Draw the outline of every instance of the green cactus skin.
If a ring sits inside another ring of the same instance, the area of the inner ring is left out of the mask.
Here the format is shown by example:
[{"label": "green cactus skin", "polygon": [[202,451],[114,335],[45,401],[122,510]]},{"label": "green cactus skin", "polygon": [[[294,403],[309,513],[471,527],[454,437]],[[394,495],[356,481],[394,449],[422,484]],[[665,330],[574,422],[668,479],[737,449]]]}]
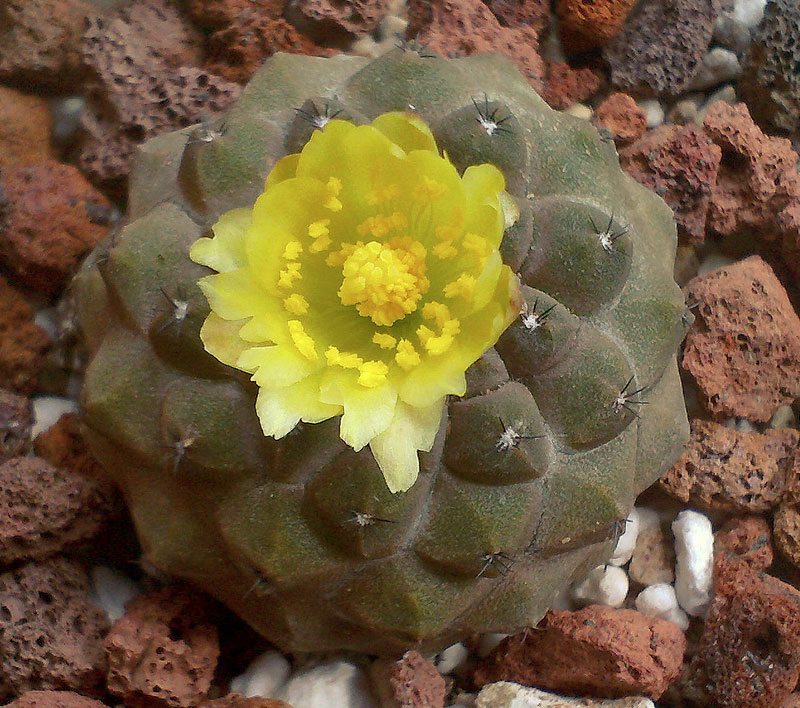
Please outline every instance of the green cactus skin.
[{"label": "green cactus skin", "polygon": [[[609,556],[617,528],[636,498],[676,458],[689,434],[674,353],[684,333],[684,300],[671,275],[677,236],[667,204],[621,172],[615,150],[585,121],[549,110],[507,59],[485,54],[447,61],[398,50],[376,60],[276,55],[257,73],[223,124],[185,129],[144,143],[131,178],[128,220],[87,262],[78,277],[76,300],[91,355],[82,396],[87,440],[126,494],[148,562],[196,584],[222,600],[278,646],[289,651],[353,650],[394,655],[412,646],[433,651],[473,632],[510,631],[537,622],[560,590]],[[225,366],[204,352],[198,333],[209,307],[195,283],[209,271],[188,259],[188,247],[230,208],[252,205],[277,158],[300,149],[314,129],[305,115],[325,108],[359,124],[412,105],[458,168],[489,161],[501,169],[522,213],[502,243],[503,258],[522,278],[525,312],[469,371],[467,395],[449,402],[433,451],[421,455],[421,477],[407,493],[390,495],[369,450],[355,453],[338,438],[338,419],[299,427],[280,441],[263,437],[254,410],[255,387],[244,373]],[[504,129],[488,130],[485,118],[494,111]]]}]

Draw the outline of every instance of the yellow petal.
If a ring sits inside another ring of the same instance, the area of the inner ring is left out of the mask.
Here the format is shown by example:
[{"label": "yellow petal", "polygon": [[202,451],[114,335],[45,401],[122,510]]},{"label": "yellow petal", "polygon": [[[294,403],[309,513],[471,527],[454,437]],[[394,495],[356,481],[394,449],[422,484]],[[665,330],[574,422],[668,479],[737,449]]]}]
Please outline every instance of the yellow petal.
[{"label": "yellow petal", "polygon": [[235,366],[253,374],[253,379],[257,385],[265,389],[274,390],[283,389],[296,383],[316,371],[319,367],[295,351],[292,347],[276,345],[264,347],[251,347],[242,353]]},{"label": "yellow petal", "polygon": [[430,451],[439,428],[446,399],[441,398],[426,407],[416,408],[398,402],[393,419],[387,429],[370,441],[370,448],[391,492],[406,492],[415,482],[419,473],[418,451]]},{"label": "yellow petal", "polygon": [[265,435],[280,438],[291,432],[300,420],[310,423],[318,423],[341,413],[341,407],[324,403],[319,400],[319,376],[310,376],[287,388],[278,390],[260,389],[256,401],[256,412]]},{"label": "yellow petal", "polygon": [[285,156],[278,160],[266,179],[265,186],[265,190],[276,184],[296,176],[297,165],[299,158],[299,153],[293,153]]},{"label": "yellow petal", "polygon": [[379,116],[373,121],[372,125],[407,153],[413,150],[426,150],[439,154],[434,137],[426,123],[413,114],[401,112],[389,112]]},{"label": "yellow petal", "polygon": [[238,208],[225,213],[219,219],[212,228],[214,238],[200,238],[190,247],[189,256],[194,262],[207,266],[219,272],[225,272],[242,268],[245,264],[244,235],[252,220],[252,210],[248,208]]},{"label": "yellow petal", "polygon": [[206,351],[224,364],[235,368],[237,362],[243,351],[251,345],[241,339],[238,333],[244,322],[243,320],[235,321],[225,320],[212,311],[207,317],[200,329],[200,337]]},{"label": "yellow petal", "polygon": [[243,268],[237,270],[203,277],[198,284],[207,299],[212,310],[224,319],[237,320],[251,317],[261,311],[261,298],[269,297],[254,280],[249,269]]}]

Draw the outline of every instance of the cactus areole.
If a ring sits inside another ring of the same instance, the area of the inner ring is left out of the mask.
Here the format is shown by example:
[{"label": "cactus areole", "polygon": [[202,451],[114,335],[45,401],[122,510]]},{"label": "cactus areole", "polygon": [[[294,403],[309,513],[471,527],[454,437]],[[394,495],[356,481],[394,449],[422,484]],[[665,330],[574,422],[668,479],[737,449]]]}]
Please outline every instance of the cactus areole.
[{"label": "cactus areole", "polygon": [[375,60],[276,55],[256,74],[233,109],[215,122],[160,136],[143,144],[132,172],[127,220],[88,259],[77,278],[76,301],[90,356],[82,395],[86,438],[126,495],[147,561],[169,574],[192,582],[218,597],[276,644],[288,651],[354,650],[393,655],[411,647],[432,651],[476,631],[511,631],[538,621],[560,589],[606,559],[635,497],[675,459],[689,434],[674,354],[687,326],[683,297],[672,277],[676,238],[671,212],[664,202],[621,172],[614,147],[585,122],[549,109],[506,58],[486,55],[450,60],[399,49]]}]

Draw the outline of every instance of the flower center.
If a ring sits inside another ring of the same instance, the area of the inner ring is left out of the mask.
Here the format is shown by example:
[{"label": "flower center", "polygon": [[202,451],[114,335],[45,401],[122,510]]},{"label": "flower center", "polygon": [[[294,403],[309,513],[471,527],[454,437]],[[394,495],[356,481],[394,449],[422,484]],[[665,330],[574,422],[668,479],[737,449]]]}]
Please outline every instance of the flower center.
[{"label": "flower center", "polygon": [[396,321],[415,311],[422,295],[428,290],[429,282],[426,276],[426,249],[421,243],[406,236],[394,238],[385,243],[375,241],[359,242],[344,262],[342,269],[343,280],[338,292],[341,302],[345,305],[355,305],[361,316],[370,317],[375,324],[382,326],[390,326]]}]

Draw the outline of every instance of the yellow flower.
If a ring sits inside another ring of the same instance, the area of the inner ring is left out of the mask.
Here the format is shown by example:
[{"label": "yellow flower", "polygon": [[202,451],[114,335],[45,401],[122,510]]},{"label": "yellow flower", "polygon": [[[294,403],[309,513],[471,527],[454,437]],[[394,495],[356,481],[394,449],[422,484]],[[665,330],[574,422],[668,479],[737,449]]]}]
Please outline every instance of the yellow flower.
[{"label": "yellow flower", "polygon": [[446,156],[440,156],[428,125],[412,115],[394,112],[381,115],[367,126],[334,119],[313,134],[301,153],[286,156],[277,163],[252,209],[237,209],[224,214],[213,227],[213,238],[201,238],[191,246],[190,258],[217,271],[198,282],[212,309],[200,332],[206,350],[226,365],[248,372],[259,388],[255,409],[265,435],[281,438],[300,422],[315,423],[340,415],[340,437],[357,451],[368,445],[393,493],[411,488],[419,472],[418,452],[431,450],[447,396],[465,394],[465,370],[493,345],[519,313],[518,280],[502,260],[498,250],[505,228],[519,216],[499,170],[488,163],[470,167],[461,176]]}]

